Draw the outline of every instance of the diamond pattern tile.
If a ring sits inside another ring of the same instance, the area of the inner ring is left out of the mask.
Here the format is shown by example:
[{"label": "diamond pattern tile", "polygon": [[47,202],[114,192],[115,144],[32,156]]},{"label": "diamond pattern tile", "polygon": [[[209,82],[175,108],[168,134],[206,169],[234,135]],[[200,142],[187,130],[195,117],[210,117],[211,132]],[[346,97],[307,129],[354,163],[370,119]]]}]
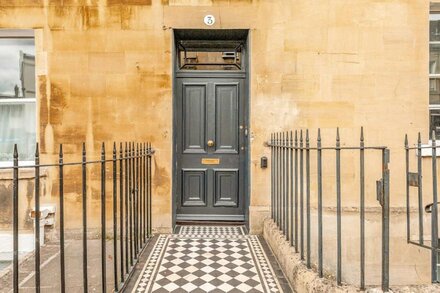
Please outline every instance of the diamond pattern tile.
[{"label": "diamond pattern tile", "polygon": [[283,292],[258,238],[252,235],[245,235],[244,227],[236,226],[182,226],[176,234],[170,235],[160,235],[144,267],[133,292],[263,292]]}]

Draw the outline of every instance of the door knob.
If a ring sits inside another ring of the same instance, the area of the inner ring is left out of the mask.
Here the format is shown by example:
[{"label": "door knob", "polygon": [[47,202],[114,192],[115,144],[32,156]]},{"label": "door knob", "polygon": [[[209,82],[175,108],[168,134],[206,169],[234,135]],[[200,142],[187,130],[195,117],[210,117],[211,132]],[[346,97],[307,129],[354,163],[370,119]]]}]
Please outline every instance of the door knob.
[{"label": "door knob", "polygon": [[208,140],[207,144],[209,148],[210,147],[213,147],[214,145],[214,141],[212,140]]}]

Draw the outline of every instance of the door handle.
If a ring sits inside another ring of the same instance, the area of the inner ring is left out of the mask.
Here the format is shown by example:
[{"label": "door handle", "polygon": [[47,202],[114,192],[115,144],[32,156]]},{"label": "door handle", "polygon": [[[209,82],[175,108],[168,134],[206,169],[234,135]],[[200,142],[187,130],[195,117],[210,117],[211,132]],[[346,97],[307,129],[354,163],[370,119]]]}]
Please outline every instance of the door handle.
[{"label": "door handle", "polygon": [[214,142],[213,140],[208,140],[207,144],[209,148],[210,147],[213,147],[215,143]]}]

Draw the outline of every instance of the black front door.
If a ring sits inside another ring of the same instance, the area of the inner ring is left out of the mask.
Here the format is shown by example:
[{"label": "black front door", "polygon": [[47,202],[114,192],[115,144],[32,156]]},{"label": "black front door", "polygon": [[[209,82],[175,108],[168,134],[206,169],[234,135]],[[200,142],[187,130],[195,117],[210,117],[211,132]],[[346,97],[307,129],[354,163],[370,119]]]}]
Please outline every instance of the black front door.
[{"label": "black front door", "polygon": [[240,221],[244,220],[245,197],[244,192],[246,138],[245,111],[245,101],[244,78],[224,78],[220,77],[194,78],[176,78],[176,141],[175,150],[176,174],[175,178],[177,186],[176,191],[177,210],[176,215],[176,220],[231,220]]}]

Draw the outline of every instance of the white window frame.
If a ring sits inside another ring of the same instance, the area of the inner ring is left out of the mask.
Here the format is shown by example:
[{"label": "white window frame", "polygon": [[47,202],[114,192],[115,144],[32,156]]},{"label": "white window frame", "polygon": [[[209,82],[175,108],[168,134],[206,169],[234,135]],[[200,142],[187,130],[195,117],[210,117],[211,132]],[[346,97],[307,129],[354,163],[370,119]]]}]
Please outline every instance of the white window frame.
[{"label": "white window frame", "polygon": [[[35,43],[35,37],[34,30],[28,29],[0,29],[0,39],[4,38],[27,39],[34,39]],[[0,105],[26,104],[35,104],[36,113],[37,113],[37,96],[34,98],[16,98],[0,99]],[[26,166],[33,165],[36,161],[23,160],[19,160],[19,166]],[[9,167],[13,166],[13,161],[0,161],[0,167]],[[36,128],[38,125],[38,118],[36,114]],[[34,138],[37,140],[37,137]]]},{"label": "white window frame", "polygon": [[[429,15],[429,22],[432,20],[440,20],[440,14],[439,12],[430,10]],[[428,36],[428,48],[429,54],[431,51],[431,45],[440,45],[440,41],[431,41],[429,40],[430,36]],[[431,105],[429,102],[429,110],[439,110],[440,108],[440,104],[435,104]],[[440,74],[433,74],[429,73],[429,66],[428,69],[429,79],[434,78],[440,78]],[[431,17],[435,15],[437,17],[433,18],[435,17]],[[429,118],[430,119],[431,119],[430,115]]]}]

